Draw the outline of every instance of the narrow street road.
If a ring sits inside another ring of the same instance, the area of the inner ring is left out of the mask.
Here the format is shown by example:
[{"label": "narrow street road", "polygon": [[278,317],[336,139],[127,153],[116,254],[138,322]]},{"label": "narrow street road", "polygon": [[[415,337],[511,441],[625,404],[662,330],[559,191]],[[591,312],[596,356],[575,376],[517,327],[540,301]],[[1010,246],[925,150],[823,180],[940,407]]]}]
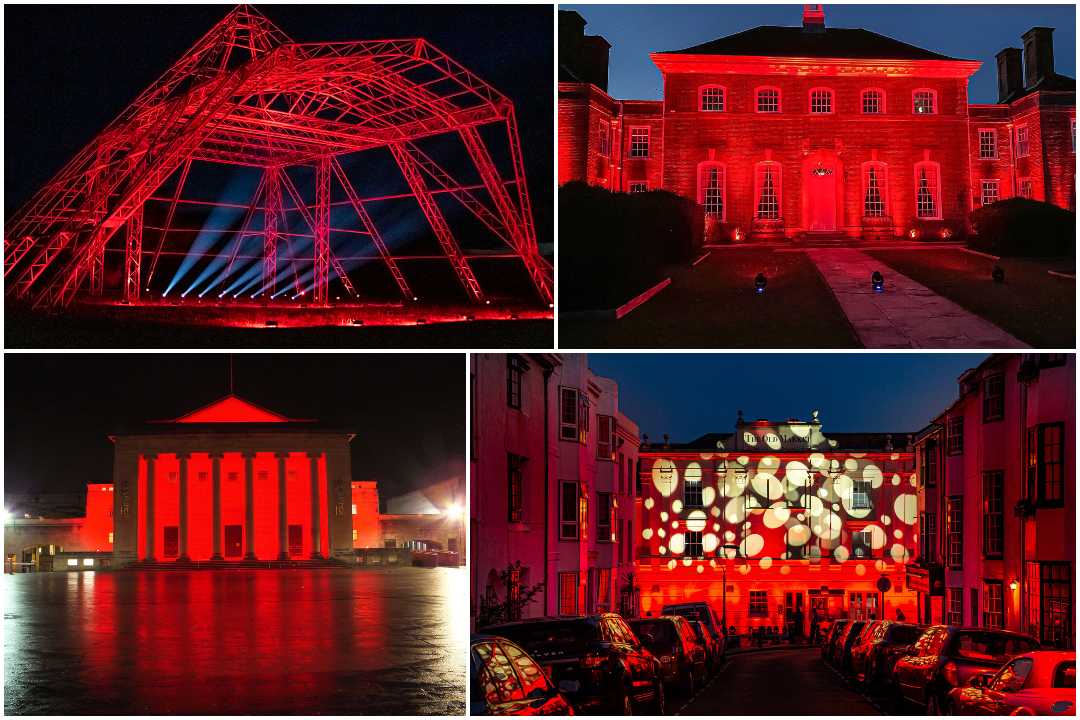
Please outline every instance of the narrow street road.
[{"label": "narrow street road", "polygon": [[785,716],[826,715],[881,715],[880,711],[859,694],[845,686],[841,679],[821,661],[818,647],[805,649],[779,649],[731,655],[725,666],[710,684],[701,690],[694,699],[684,705],[677,700],[669,705],[669,711],[682,715],[776,715]]}]

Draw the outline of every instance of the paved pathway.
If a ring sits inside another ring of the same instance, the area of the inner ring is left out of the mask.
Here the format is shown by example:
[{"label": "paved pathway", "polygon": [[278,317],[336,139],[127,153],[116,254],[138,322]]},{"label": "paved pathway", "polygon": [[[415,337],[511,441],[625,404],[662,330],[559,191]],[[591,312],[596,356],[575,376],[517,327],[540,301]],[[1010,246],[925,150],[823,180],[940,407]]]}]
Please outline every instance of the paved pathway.
[{"label": "paved pathway", "polygon": [[[845,248],[807,249],[806,251],[835,296],[863,345],[868,348],[1024,348],[1028,346],[1000,328],[858,250]],[[885,293],[873,293],[870,280],[873,270],[881,270],[885,279]]]}]

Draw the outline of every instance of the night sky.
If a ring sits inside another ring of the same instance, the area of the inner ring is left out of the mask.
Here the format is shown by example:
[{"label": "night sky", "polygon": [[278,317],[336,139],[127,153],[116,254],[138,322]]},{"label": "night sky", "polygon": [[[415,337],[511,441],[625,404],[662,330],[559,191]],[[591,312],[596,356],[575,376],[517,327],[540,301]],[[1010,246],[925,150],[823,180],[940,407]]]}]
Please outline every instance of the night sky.
[{"label": "night sky", "polygon": [[[1055,70],[1075,78],[1075,5],[824,5],[827,27],[864,28],[947,56],[982,61],[984,66],[972,77],[969,94],[971,103],[992,103],[997,101],[996,53],[1006,47],[1021,47],[1020,35],[1033,26],[1053,27]],[[648,57],[649,52],[677,50],[762,25],[801,26],[802,5],[563,5],[559,8],[577,10],[587,22],[586,33],[603,35],[611,45],[609,94],[619,99],[662,99],[661,74]]]},{"label": "night sky", "polygon": [[[9,213],[19,206],[230,10],[227,5],[122,5],[54,6],[5,6],[5,204]],[[553,167],[552,116],[553,10],[551,5],[509,6],[255,5],[265,15],[295,41],[308,42],[423,37],[514,101],[538,235],[543,243],[550,223]]]},{"label": "night sky", "polygon": [[673,442],[688,442],[710,432],[732,432],[740,409],[746,419],[784,420],[794,417],[808,421],[812,409],[818,409],[826,436],[831,432],[918,432],[957,397],[957,377],[965,370],[976,366],[986,357],[982,354],[861,353],[857,354],[597,354],[588,356],[592,371],[619,382],[619,409],[656,443],[666,431]]},{"label": "night sky", "polygon": [[[357,433],[351,444],[354,480],[377,479],[381,498],[385,499],[464,475],[464,356],[449,354],[235,354],[234,387],[237,396],[292,418],[318,420]],[[173,419],[212,402],[227,393],[228,356],[216,354],[119,354],[5,354],[5,491],[10,492],[79,492],[88,483],[112,482],[113,446],[107,436],[119,429],[137,427],[146,420]]]}]

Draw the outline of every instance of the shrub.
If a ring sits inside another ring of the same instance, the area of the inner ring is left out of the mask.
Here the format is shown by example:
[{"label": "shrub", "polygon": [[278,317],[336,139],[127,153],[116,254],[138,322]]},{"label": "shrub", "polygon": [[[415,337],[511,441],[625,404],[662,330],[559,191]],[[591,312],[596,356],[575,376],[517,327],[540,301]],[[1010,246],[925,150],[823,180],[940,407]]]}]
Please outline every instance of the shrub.
[{"label": "shrub", "polygon": [[689,261],[702,247],[704,232],[704,218],[700,207],[682,197],[663,191],[631,194],[615,193],[579,182],[563,185],[559,191],[559,299],[561,308],[567,310],[597,310],[617,307],[666,277],[665,266]]},{"label": "shrub", "polygon": [[980,251],[1002,256],[1027,257],[1075,256],[1075,214],[1051,204],[1022,198],[1010,198],[972,211],[972,222],[977,234],[969,239],[969,246]]}]

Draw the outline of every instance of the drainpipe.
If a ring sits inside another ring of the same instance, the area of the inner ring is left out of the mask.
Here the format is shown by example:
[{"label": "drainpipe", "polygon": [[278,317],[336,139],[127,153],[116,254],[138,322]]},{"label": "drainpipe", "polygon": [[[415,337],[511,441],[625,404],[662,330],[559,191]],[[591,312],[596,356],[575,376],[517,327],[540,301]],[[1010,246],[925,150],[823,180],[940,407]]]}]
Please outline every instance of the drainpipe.
[{"label": "drainpipe", "polygon": [[625,130],[626,123],[624,107],[624,101],[618,100],[619,114],[619,151],[618,149],[617,187],[612,190],[620,193],[623,189],[623,181],[625,158],[624,152]]},{"label": "drainpipe", "polygon": [[[1026,426],[1029,384],[1027,380],[1020,382],[1020,411],[1018,421],[1018,430],[1020,434],[1019,451],[1020,455],[1018,467],[1020,468],[1022,494],[1026,500],[1027,486],[1027,473],[1026,462],[1028,450]],[[1026,574],[1025,549],[1027,515],[1020,515],[1020,521],[1018,525],[1019,543],[1019,567],[1018,574],[1020,583],[1018,605],[1019,613],[1018,632],[1024,632],[1024,626],[1026,619]],[[1021,365],[1025,361],[1021,356]]]},{"label": "drainpipe", "polygon": [[[1013,197],[1017,196],[1018,192],[1016,155],[1014,142],[1015,142],[1013,123],[1009,122],[1006,126],[1009,137],[1010,167]],[[1026,395],[1025,400],[1026,403]]]},{"label": "drainpipe", "polygon": [[544,409],[543,413],[544,423],[543,433],[544,441],[544,544],[543,572],[544,576],[544,616],[548,615],[550,587],[549,556],[550,528],[550,492],[549,459],[550,436],[549,427],[549,382],[553,371],[551,367],[546,367],[543,372],[544,382]]}]

